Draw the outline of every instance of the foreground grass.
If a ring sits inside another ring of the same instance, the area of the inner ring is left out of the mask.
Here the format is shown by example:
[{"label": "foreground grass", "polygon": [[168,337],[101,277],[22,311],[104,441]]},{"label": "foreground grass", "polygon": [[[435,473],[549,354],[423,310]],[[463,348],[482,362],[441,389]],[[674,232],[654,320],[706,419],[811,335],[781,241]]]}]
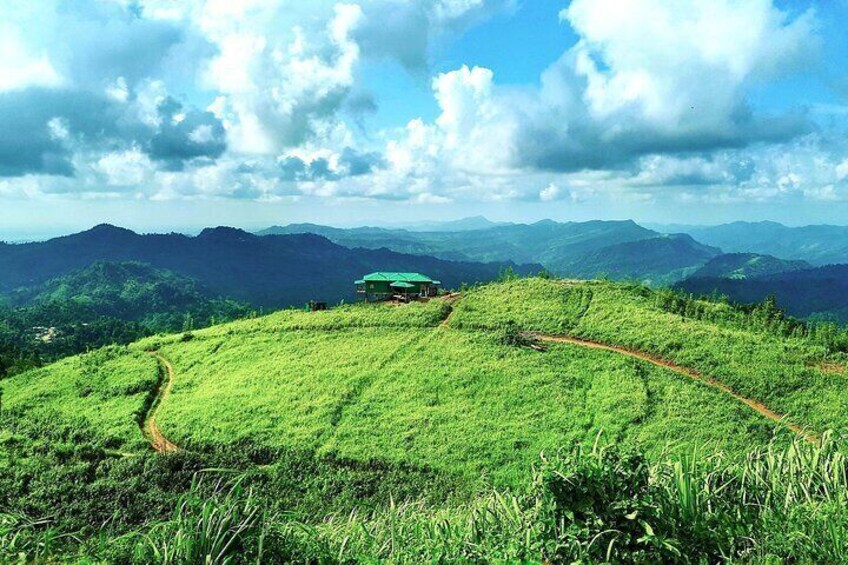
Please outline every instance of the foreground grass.
[{"label": "foreground grass", "polygon": [[845,562],[848,557],[848,477],[845,452],[828,438],[820,448],[799,440],[787,446],[773,445],[751,451],[743,461],[696,451],[651,462],[637,451],[610,447],[577,446],[540,459],[531,477],[520,489],[484,491],[466,504],[437,507],[410,499],[306,520],[299,514],[273,509],[250,476],[207,471],[196,474],[190,486],[174,500],[170,517],[148,523],[142,528],[117,535],[108,527],[79,536],[60,532],[45,521],[32,520],[21,514],[0,514],[0,557],[59,562],[182,563],[239,563],[272,562],[332,563],[511,562],[538,563],[601,562],[626,563],[703,563],[721,561],[763,563]]}]

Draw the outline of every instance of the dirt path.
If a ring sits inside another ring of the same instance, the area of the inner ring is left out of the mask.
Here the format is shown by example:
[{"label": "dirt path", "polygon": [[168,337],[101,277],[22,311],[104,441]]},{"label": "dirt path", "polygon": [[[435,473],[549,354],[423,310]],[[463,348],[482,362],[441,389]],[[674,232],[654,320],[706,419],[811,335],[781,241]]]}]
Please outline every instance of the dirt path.
[{"label": "dirt path", "polygon": [[164,369],[167,379],[157,392],[157,396],[143,426],[143,431],[148,438],[153,449],[158,453],[171,453],[179,450],[178,446],[173,443],[164,436],[156,423],[156,416],[164,401],[170,393],[173,384],[174,376],[174,370],[172,365],[164,356],[157,352],[150,352],[150,355],[156,358],[160,366],[160,370]]},{"label": "dirt path", "polygon": [[786,427],[809,442],[818,444],[818,436],[813,432],[804,429],[786,420],[784,416],[777,413],[758,401],[744,397],[736,393],[725,384],[703,375],[698,371],[677,365],[667,360],[641,352],[589,340],[567,336],[526,332],[527,336],[542,342],[563,343],[613,352],[650,363],[656,366],[668,369],[706,384],[720,390],[746,405],[763,416]]},{"label": "dirt path", "polygon": [[445,328],[449,327],[451,318],[454,312],[453,306],[456,301],[460,299],[461,296],[459,292],[453,292],[438,298],[452,307],[448,314],[445,318],[439,325],[440,328]]}]

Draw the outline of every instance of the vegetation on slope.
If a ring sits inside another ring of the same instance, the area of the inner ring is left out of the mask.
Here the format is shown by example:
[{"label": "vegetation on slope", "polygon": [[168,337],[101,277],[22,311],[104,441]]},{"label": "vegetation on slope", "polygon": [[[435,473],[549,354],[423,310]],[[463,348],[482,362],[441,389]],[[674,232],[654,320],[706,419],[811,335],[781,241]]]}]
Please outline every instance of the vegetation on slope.
[{"label": "vegetation on slope", "polygon": [[689,278],[706,278],[745,279],[762,277],[786,272],[797,271],[810,268],[810,264],[804,261],[779,259],[773,256],[748,253],[727,253],[713,258],[705,265],[692,274]]},{"label": "vegetation on slope", "polygon": [[6,297],[5,305],[0,303],[0,378],[70,355],[111,344],[126,344],[155,333],[172,332],[224,322],[249,315],[254,311],[243,303],[215,297],[190,279],[140,263],[99,263],[37,286],[20,288]]},{"label": "vegetation on slope", "polygon": [[[292,561],[338,563],[383,560],[407,563],[444,560],[556,562],[646,562],[761,561],[774,556],[792,561],[841,561],[848,527],[848,481],[842,444],[825,439],[823,448],[786,442],[786,432],[769,444],[776,427],[731,397],[677,374],[614,353],[561,344],[542,347],[517,338],[522,330],[577,335],[650,352],[704,372],[814,428],[844,430],[842,373],[830,370],[841,363],[839,337],[789,321],[771,307],[744,310],[626,284],[566,282],[534,278],[469,289],[451,306],[441,300],[405,306],[361,305],[314,313],[289,311],[178,335],[149,337],[129,349],[109,349],[0,382],[0,554],[147,563],[170,555],[174,562]],[[160,428],[184,450],[161,458],[142,448],[137,419],[148,404],[159,372],[147,349],[159,349],[177,368],[175,388],[156,416]],[[602,431],[600,443],[615,442],[620,448],[582,448]]]},{"label": "vegetation on slope", "polygon": [[[724,383],[743,396],[757,399],[799,424],[818,430],[831,429],[848,432],[848,419],[842,410],[845,353],[848,336],[829,325],[807,330],[805,326],[785,320],[776,309],[767,308],[746,313],[726,303],[684,300],[667,291],[660,292],[633,285],[604,283],[572,284],[535,278],[475,289],[458,305],[452,319],[453,326],[467,328],[494,328],[509,322],[526,329],[550,333],[564,333],[647,352],[697,370]],[[547,308],[550,301],[566,307]],[[827,367],[840,367],[835,373]]]},{"label": "vegetation on slope", "polygon": [[736,302],[747,304],[760,302],[771,296],[775,297],[778,304],[792,315],[811,320],[828,321],[844,324],[848,321],[848,265],[832,265],[818,268],[786,272],[742,280],[732,280],[721,278],[691,278],[680,282],[675,286],[680,290],[699,296],[725,296]]}]

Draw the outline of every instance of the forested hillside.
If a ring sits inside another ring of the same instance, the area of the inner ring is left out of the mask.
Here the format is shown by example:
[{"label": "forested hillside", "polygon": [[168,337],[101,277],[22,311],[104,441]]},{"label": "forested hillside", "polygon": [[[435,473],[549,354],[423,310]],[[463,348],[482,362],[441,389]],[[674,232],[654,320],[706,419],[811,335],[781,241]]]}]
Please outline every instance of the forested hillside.
[{"label": "forested hillside", "polygon": [[193,280],[139,263],[116,263],[98,262],[86,268],[33,287],[23,287],[0,298],[0,377],[18,372],[26,368],[109,344],[126,344],[148,335],[203,327],[247,316],[255,310],[246,304],[219,297],[201,287]]},{"label": "forested hillside", "polygon": [[507,267],[521,273],[537,272],[543,268],[537,264],[518,265],[510,260],[486,264],[438,260],[431,257],[403,254],[384,250],[348,249],[317,235],[300,235],[260,237],[232,228],[207,229],[194,238],[179,234],[140,235],[124,229],[103,225],[88,231],[43,242],[14,245],[0,245],[0,292],[10,292],[21,286],[34,286],[100,261],[138,261],[191,278],[213,293],[249,303],[256,307],[275,308],[303,304],[312,299],[331,303],[355,298],[353,282],[369,272],[383,270],[423,272],[441,281],[447,288],[457,288],[463,284],[494,280]]},{"label": "forested hillside", "polygon": [[700,296],[723,295],[736,302],[747,303],[761,302],[770,296],[774,296],[778,304],[789,313],[799,317],[848,323],[848,265],[834,265],[812,269],[796,270],[764,276],[741,279],[706,277],[690,278],[677,284],[678,289]]},{"label": "forested hillside", "polygon": [[808,269],[812,266],[805,261],[795,260],[783,260],[772,256],[749,253],[730,253],[716,256],[705,265],[690,275],[691,278],[707,278],[744,279],[764,277],[781,273]]}]

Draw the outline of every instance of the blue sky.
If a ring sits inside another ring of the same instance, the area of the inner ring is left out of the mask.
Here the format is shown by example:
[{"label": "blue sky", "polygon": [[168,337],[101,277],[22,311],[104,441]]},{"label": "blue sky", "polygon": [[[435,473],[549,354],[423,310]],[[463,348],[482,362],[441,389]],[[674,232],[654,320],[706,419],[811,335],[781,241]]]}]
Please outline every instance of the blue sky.
[{"label": "blue sky", "polygon": [[42,0],[8,0],[0,6],[0,238],[42,237],[110,221],[140,230],[193,229],[222,223],[252,228],[299,221],[352,225],[455,218],[479,214],[510,221],[612,219],[630,218],[647,222],[698,223],[772,219],[791,224],[844,223],[848,215],[848,32],[848,2],[791,0],[559,0],[363,0],[301,2],[292,0]]}]

